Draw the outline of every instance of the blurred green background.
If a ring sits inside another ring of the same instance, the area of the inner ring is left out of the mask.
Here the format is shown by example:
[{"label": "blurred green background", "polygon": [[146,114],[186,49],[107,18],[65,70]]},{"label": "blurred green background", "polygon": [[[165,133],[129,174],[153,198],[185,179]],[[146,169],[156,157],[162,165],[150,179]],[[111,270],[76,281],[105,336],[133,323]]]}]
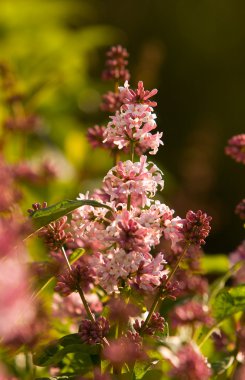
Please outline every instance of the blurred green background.
[{"label": "blurred green background", "polygon": [[[103,0],[0,0],[0,60],[10,64],[17,79],[19,91],[25,94],[25,109],[33,111],[42,118],[42,127],[28,139],[24,158],[33,161],[45,156],[58,167],[59,179],[50,185],[35,189],[26,187],[26,201],[22,204],[24,210],[31,202],[45,200],[53,202],[66,198],[76,197],[77,193],[98,186],[105,173],[113,165],[110,156],[102,151],[93,151],[86,141],[86,129],[96,123],[107,122],[107,116],[99,110],[101,93],[111,89],[112,84],[101,82],[101,72],[104,66],[105,51],[112,44],[121,44],[127,48],[130,54],[129,68],[132,76],[131,87],[135,86],[138,80],[143,80],[147,89],[158,88],[157,102],[158,127],[164,134],[164,146],[156,157],[158,164],[165,173],[165,183],[164,200],[183,217],[188,209],[202,209],[213,216],[213,230],[206,247],[207,252],[228,252],[234,249],[243,237],[242,224],[232,211],[244,195],[244,167],[224,155],[224,147],[230,136],[244,132],[245,116],[245,48],[245,2],[241,0],[128,0],[121,1]],[[9,147],[6,153],[10,161],[19,160],[16,136],[9,137]],[[6,110],[2,101],[4,94],[0,94],[0,122],[4,121]]]}]

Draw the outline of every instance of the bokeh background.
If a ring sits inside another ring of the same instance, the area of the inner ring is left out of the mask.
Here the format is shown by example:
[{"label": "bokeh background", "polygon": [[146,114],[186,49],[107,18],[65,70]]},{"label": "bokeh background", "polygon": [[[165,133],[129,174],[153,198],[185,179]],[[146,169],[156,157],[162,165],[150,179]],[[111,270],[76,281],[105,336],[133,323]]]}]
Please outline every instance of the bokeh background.
[{"label": "bokeh background", "polygon": [[[0,0],[0,61],[11,68],[19,92],[23,94],[25,109],[37,115],[41,121],[38,130],[28,136],[23,150],[22,137],[15,133],[8,134],[4,153],[10,163],[22,159],[29,160],[34,166],[42,158],[50,160],[57,169],[58,177],[52,183],[35,186],[22,183],[25,195],[22,205],[24,211],[32,202],[46,200],[50,203],[69,198],[75,198],[79,193],[96,187],[112,164],[112,158],[103,151],[92,150],[86,140],[86,129],[97,123],[106,123],[108,118],[100,110],[101,95],[113,85],[101,81],[101,72],[104,66],[105,52],[110,45],[121,44],[127,48],[130,54],[131,87],[135,86],[138,80],[143,80],[147,89],[158,88],[157,102],[158,127],[164,134],[164,146],[156,157],[157,162],[165,174],[165,189],[162,196],[182,217],[188,209],[201,209],[213,216],[213,229],[205,249],[210,253],[227,253],[234,249],[242,239],[242,224],[234,214],[235,205],[244,197],[244,167],[224,155],[224,147],[231,136],[244,132],[245,118],[245,48],[245,2],[241,0],[103,0]],[[4,102],[5,95],[1,87],[0,100],[0,121],[2,125],[9,111]],[[5,137],[5,131],[3,127],[0,135]]]}]

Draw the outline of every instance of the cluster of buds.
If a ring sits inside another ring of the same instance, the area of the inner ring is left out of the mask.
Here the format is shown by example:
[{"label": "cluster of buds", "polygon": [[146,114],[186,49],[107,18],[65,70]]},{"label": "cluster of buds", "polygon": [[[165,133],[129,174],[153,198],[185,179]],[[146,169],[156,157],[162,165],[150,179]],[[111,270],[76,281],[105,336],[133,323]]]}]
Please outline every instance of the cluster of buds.
[{"label": "cluster of buds", "polygon": [[101,77],[105,80],[107,80],[124,81],[129,79],[130,76],[128,71],[126,67],[127,67],[128,63],[127,58],[128,58],[128,54],[127,50],[120,45],[116,45],[118,46],[113,46],[106,54],[107,58],[106,63],[106,68],[103,72]]},{"label": "cluster of buds", "polygon": [[67,296],[81,288],[86,291],[89,290],[90,286],[94,281],[94,276],[95,274],[94,269],[84,263],[83,264],[79,264],[64,273],[60,274],[57,279],[57,284],[55,290],[63,296]]},{"label": "cluster of buds", "polygon": [[[114,91],[109,91],[102,96],[101,110],[105,112],[112,114],[119,110],[123,103],[123,95],[118,90],[118,85],[120,81],[124,82],[130,78],[129,72],[126,68],[128,64],[127,58],[129,54],[126,49],[119,45],[111,48],[106,54],[107,58],[106,63],[106,68],[101,75],[104,80],[114,80],[116,84]],[[104,142],[105,138],[106,126],[101,126],[96,125],[88,129],[87,136],[88,140],[93,148],[99,147],[110,151],[114,154],[118,149],[117,145],[114,144],[114,140],[109,138]],[[123,150],[127,153],[127,148]]]},{"label": "cluster of buds", "polygon": [[107,319],[103,317],[99,317],[97,320],[93,321],[86,319],[82,321],[79,327],[79,333],[78,333],[82,341],[88,344],[100,344],[103,342],[103,338],[104,338],[108,335],[110,326],[108,321]]},{"label": "cluster of buds", "polygon": [[32,206],[33,207],[27,210],[27,211],[30,215],[31,217],[35,211],[47,208],[47,202],[43,202],[42,204],[37,202],[38,203],[33,203]]},{"label": "cluster of buds", "polygon": [[[152,315],[150,320],[147,326],[143,330],[144,334],[153,336],[154,335],[161,333],[163,333],[165,328],[165,319],[161,316],[159,312],[154,312]],[[142,320],[140,323],[138,319],[136,319],[134,324],[133,326],[135,330],[139,333],[141,332],[144,325],[144,323]]]},{"label": "cluster of buds", "polygon": [[240,134],[232,137],[228,140],[228,144],[225,149],[225,153],[239,163],[245,164],[245,134]]},{"label": "cluster of buds", "polygon": [[38,236],[43,239],[45,243],[51,251],[58,251],[62,248],[61,247],[70,242],[74,242],[73,236],[71,232],[70,232],[66,230],[70,228],[70,226],[67,222],[67,216],[63,216],[63,217],[51,223],[44,227],[38,232]]},{"label": "cluster of buds", "polygon": [[186,241],[187,241],[194,245],[199,246],[205,244],[205,240],[207,236],[208,236],[211,229],[210,224],[211,219],[212,221],[212,217],[211,217],[199,210],[196,213],[192,211],[188,211],[186,215],[186,217],[183,224],[183,233],[185,237]]}]

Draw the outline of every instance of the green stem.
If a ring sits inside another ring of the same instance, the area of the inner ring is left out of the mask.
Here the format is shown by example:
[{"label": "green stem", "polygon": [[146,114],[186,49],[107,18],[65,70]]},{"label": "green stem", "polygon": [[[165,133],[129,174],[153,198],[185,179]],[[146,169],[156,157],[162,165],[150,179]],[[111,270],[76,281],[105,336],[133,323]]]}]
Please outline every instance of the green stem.
[{"label": "green stem", "polygon": [[[92,322],[96,322],[96,320],[93,314],[92,313],[90,308],[85,297],[82,289],[78,283],[77,285],[77,290],[79,294],[85,309],[88,317]],[[72,272],[72,268],[69,262],[68,258],[66,254],[66,252],[63,246],[62,245],[61,249],[66,262],[68,267],[69,271]],[[107,345],[109,345],[109,343],[105,337],[103,338],[103,342]]]},{"label": "green stem", "polygon": [[211,335],[223,322],[224,321],[222,321],[217,323],[209,329],[206,335],[204,335],[204,336],[201,340],[198,345],[199,347],[200,348],[207,340]]},{"label": "green stem", "polygon": [[190,245],[190,242],[187,242],[184,249],[177,262],[174,268],[170,274],[165,284],[165,286],[170,282],[179,266],[179,265],[186,253]]},{"label": "green stem", "polygon": [[91,321],[95,322],[95,318],[91,311],[86,299],[82,290],[82,289],[78,284],[77,286],[77,290],[83,303],[85,309],[88,316]]},{"label": "green stem", "polygon": [[[85,309],[88,316],[91,321],[95,322],[95,318],[92,313],[87,302],[82,289],[80,286],[80,285],[77,284],[77,290],[79,294]],[[72,272],[72,268],[70,264],[65,250],[63,246],[62,245],[61,249],[67,265],[70,272]]]},{"label": "green stem", "polygon": [[190,242],[187,242],[182,254],[180,256],[175,266],[170,275],[165,283],[166,284],[161,285],[159,289],[149,312],[146,319],[141,328],[141,332],[143,332],[147,326],[150,321],[150,320],[158,305],[158,304],[162,297],[164,291],[163,290],[163,289],[170,281],[173,277],[180,263],[187,251],[190,245]]}]

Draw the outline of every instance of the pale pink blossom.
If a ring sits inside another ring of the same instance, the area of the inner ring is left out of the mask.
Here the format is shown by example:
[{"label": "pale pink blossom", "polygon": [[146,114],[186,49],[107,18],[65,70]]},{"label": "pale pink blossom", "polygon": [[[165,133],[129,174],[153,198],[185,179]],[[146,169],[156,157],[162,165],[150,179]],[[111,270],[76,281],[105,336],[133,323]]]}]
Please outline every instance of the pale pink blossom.
[{"label": "pale pink blossom", "polygon": [[94,255],[93,261],[95,270],[96,270],[99,284],[109,293],[118,292],[118,288],[122,279],[131,285],[135,284],[144,291],[151,291],[160,285],[161,279],[167,273],[164,267],[165,261],[160,253],[155,259],[149,254],[144,254],[136,251],[132,251],[128,253],[122,249],[111,249],[109,253]]},{"label": "pale pink blossom", "polygon": [[140,162],[133,162],[129,160],[125,162],[120,162],[108,172],[103,181],[104,187],[110,196],[112,201],[119,203],[127,203],[129,194],[131,196],[131,205],[141,207],[150,206],[151,200],[155,195],[158,189],[162,189],[164,183],[162,179],[162,173],[156,165],[150,162],[147,162],[146,156],[141,156]]},{"label": "pale pink blossom", "polygon": [[161,284],[161,281],[163,277],[167,275],[168,271],[169,270],[164,270],[164,264],[165,266],[166,262],[164,259],[162,254],[161,253],[156,256],[156,257],[149,260],[142,261],[140,266],[137,272],[137,285],[138,285],[140,289],[147,291],[147,292],[152,291]]},{"label": "pale pink blossom", "polygon": [[108,238],[113,242],[117,242],[119,246],[128,252],[134,250],[139,252],[146,253],[150,251],[151,247],[155,245],[154,235],[154,231],[150,228],[145,226],[139,222],[139,218],[137,217],[127,210],[123,209],[122,211],[117,213],[115,219],[110,226],[107,227],[108,234]]},{"label": "pale pink blossom", "polygon": [[156,115],[152,113],[153,109],[147,105],[141,104],[129,105],[126,110],[121,107],[120,111],[117,111],[115,115],[111,117],[112,121],[108,123],[107,127],[104,133],[105,138],[104,142],[106,143],[112,140],[119,149],[130,147],[131,143],[133,143],[137,154],[144,154],[147,150],[151,154],[156,154],[160,145],[164,143],[161,141],[162,133],[157,132],[155,135],[151,133],[157,126],[155,121]]},{"label": "pale pink blossom", "polygon": [[165,239],[170,240],[171,242],[171,247],[173,251],[177,253],[178,252],[182,249],[181,244],[184,240],[185,239],[183,233],[183,221],[180,217],[176,217],[171,220],[172,221],[167,221],[165,224],[166,226],[163,231]]},{"label": "pale pink blossom", "polygon": [[129,85],[126,81],[124,87],[119,87],[120,95],[124,104],[121,106],[120,110],[116,111],[115,116],[111,116],[111,120],[108,124],[104,134],[105,137],[104,142],[106,143],[112,141],[119,149],[128,148],[133,144],[135,151],[138,155],[141,155],[148,151],[151,154],[156,154],[160,145],[164,143],[161,141],[162,133],[157,132],[156,134],[152,134],[152,131],[157,128],[156,121],[155,122],[156,116],[154,112],[152,106],[156,106],[156,102],[149,101],[149,98],[156,94],[157,90],[145,91],[142,82],[139,82],[138,87],[135,91],[129,89]]}]

